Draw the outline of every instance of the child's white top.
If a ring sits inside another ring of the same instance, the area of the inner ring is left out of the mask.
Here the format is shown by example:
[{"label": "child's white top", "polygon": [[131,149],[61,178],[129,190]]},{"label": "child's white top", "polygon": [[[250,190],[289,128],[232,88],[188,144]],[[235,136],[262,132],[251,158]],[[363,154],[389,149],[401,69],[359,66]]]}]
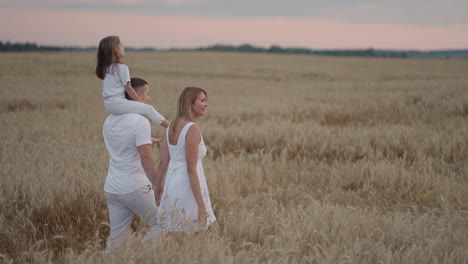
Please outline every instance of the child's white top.
[{"label": "child's white top", "polygon": [[118,103],[124,100],[128,100],[125,97],[125,90],[124,86],[130,81],[130,76],[128,66],[121,63],[117,63],[110,66],[103,81],[103,91],[104,103]]}]

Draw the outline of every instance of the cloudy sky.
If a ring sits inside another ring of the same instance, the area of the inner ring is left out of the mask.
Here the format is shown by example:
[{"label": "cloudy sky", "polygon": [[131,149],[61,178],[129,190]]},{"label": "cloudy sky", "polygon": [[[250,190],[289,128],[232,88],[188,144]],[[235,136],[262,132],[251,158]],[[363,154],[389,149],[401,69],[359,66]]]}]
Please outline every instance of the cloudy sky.
[{"label": "cloudy sky", "polygon": [[276,0],[0,0],[0,41],[23,42],[27,41],[50,45],[96,46],[100,39],[108,35],[119,35],[125,46],[166,48],[173,47],[195,47],[216,44],[230,44],[237,45],[246,43],[267,47],[273,44],[288,47],[303,47],[320,49],[357,48],[415,49],[423,50],[468,48],[468,0],[384,0],[380,1],[362,0],[286,0],[282,1]]}]

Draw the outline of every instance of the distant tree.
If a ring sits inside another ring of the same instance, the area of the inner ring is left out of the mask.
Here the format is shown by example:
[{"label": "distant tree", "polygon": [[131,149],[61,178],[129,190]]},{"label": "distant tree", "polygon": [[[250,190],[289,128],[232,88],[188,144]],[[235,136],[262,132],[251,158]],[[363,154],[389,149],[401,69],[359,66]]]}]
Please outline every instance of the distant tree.
[{"label": "distant tree", "polygon": [[276,45],[272,45],[267,51],[271,53],[283,53],[285,52],[280,46]]},{"label": "distant tree", "polygon": [[245,44],[243,45],[242,45],[237,48],[239,50],[237,51],[246,52],[264,52],[265,50],[261,48],[255,47],[249,44]]}]

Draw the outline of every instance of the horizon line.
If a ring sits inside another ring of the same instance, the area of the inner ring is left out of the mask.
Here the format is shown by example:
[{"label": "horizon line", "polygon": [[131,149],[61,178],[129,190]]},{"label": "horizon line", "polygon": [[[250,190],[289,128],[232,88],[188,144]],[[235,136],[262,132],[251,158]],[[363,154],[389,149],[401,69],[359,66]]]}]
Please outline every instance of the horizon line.
[{"label": "horizon line", "polygon": [[[125,47],[125,49],[134,50],[152,49],[156,51],[187,50],[193,50],[213,47],[218,46],[233,47],[250,46],[256,48],[267,49],[273,47],[279,47],[283,49],[307,49],[313,51],[341,51],[364,50],[391,51],[407,52],[409,51],[424,52],[447,51],[459,51],[468,50],[468,47],[437,49],[403,49],[385,48],[371,47],[373,46],[366,47],[362,47],[334,48],[312,48],[304,46],[284,46],[276,44],[271,44],[268,46],[256,45],[248,43],[241,44],[237,45],[233,44],[215,43],[214,44],[186,47],[181,47],[173,46],[165,48],[159,48],[156,46],[139,46],[129,45]],[[61,48],[91,49],[97,49],[97,45],[62,45],[46,44],[42,44],[32,41],[27,41],[23,42],[19,41],[16,42],[8,40],[4,41],[0,39],[0,43],[4,44],[9,43],[14,45],[17,44],[33,44],[38,47]]]}]

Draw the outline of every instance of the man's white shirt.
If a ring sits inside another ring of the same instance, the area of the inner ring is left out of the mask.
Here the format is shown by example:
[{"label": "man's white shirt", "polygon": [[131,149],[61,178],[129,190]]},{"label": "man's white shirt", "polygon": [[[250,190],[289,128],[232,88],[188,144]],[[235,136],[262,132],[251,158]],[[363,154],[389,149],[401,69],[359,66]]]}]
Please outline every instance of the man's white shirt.
[{"label": "man's white shirt", "polygon": [[147,177],[141,163],[141,159],[137,147],[146,144],[152,144],[151,139],[151,127],[149,121],[144,117],[138,114],[125,114],[123,115],[109,115],[106,119],[103,126],[103,135],[106,147],[110,156],[109,167],[104,187],[105,192],[117,194],[126,194],[131,192],[144,185],[152,185]]}]

